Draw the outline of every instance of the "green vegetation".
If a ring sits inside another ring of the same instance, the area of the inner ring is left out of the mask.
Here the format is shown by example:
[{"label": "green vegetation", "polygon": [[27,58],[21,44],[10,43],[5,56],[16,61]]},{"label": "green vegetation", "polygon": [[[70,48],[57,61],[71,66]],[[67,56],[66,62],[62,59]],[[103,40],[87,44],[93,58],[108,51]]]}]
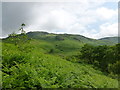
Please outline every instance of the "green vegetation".
[{"label": "green vegetation", "polygon": [[107,38],[102,38],[98,40],[105,42],[108,42],[111,43],[109,42],[114,43],[118,43],[118,39],[120,39],[120,37],[105,37]]},{"label": "green vegetation", "polygon": [[118,74],[119,76],[120,72],[120,70],[119,72],[120,68],[119,69],[120,61],[120,53],[117,51],[120,50],[120,44],[116,44],[115,46],[105,46],[107,45],[99,46],[94,47],[96,46],[86,45],[88,44],[84,45],[84,47],[82,47],[81,52],[82,53],[80,57],[80,58],[85,60],[86,62],[94,65],[100,68],[102,71],[111,73]]},{"label": "green vegetation", "polygon": [[[50,33],[51,34],[44,32],[30,32],[26,34],[15,35],[17,36],[8,37],[2,40],[2,72],[3,88],[6,89],[6,88],[13,89],[28,89],[55,88],[118,88],[118,82],[117,78],[119,74],[120,73],[116,70],[120,67],[117,66],[120,64],[119,59],[119,55],[117,51],[120,47],[119,44],[113,43],[107,43],[97,40],[86,38],[82,36],[78,35],[72,35],[66,34],[58,35]],[[106,46],[107,44],[110,45],[114,45],[112,46]],[[100,45],[102,46],[97,46]]]}]

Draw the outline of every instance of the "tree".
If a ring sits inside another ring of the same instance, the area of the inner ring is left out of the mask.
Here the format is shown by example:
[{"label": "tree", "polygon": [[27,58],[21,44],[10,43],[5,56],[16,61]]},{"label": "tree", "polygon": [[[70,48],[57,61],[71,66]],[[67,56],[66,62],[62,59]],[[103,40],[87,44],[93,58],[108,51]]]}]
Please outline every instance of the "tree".
[{"label": "tree", "polygon": [[109,73],[113,72],[115,74],[120,74],[120,61],[115,62],[117,63],[110,64],[108,65],[108,69]]},{"label": "tree", "polygon": [[24,31],[23,27],[26,26],[23,22],[21,25],[21,28],[18,30],[21,31],[22,34],[25,34],[25,29]]},{"label": "tree", "polygon": [[116,60],[120,60],[120,43],[119,43],[117,44],[116,45]]},{"label": "tree", "polygon": [[91,45],[87,44],[85,44],[81,49],[81,59],[83,59],[87,60],[88,63],[92,64],[94,59],[92,57],[93,51],[95,47]]}]

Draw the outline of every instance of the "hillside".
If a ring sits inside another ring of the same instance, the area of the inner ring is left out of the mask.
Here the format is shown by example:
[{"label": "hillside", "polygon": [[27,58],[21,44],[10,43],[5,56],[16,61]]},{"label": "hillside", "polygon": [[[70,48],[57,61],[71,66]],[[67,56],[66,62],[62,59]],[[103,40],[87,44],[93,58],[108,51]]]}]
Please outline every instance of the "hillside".
[{"label": "hillside", "polygon": [[105,42],[118,43],[119,37],[108,37],[99,39],[101,41]]},{"label": "hillside", "polygon": [[96,40],[98,39],[96,39],[88,38],[84,36],[80,35],[68,34],[58,34],[43,32],[28,32],[27,35],[32,38],[37,39],[39,39],[51,41],[66,40],[72,40],[73,42],[73,40],[80,43],[86,43],[94,45],[113,45],[117,43],[118,43],[118,38],[116,37],[109,37]]},{"label": "hillside", "polygon": [[[117,44],[115,42],[111,42],[102,40],[98,40],[85,37],[81,35],[65,34],[58,34],[43,32],[28,32],[27,35],[28,37],[27,38],[35,40],[39,42],[40,40],[41,44],[38,46],[40,47],[45,50],[43,51],[47,53],[52,51],[52,54],[60,55],[64,56],[69,55],[67,56],[74,55],[75,55],[79,53],[82,46],[84,46],[86,43],[89,44],[96,46],[97,45],[113,45]],[[12,42],[8,40],[12,37],[9,37],[3,40],[3,41],[11,43]],[[22,35],[18,35],[18,37],[20,36]]]},{"label": "hillside", "polygon": [[117,79],[114,79],[108,76],[103,72],[93,66],[94,65],[84,63],[80,63],[72,62],[66,59],[66,57],[79,54],[81,49],[84,45],[86,43],[92,44],[93,45],[97,45],[105,43],[98,40],[90,39],[80,35],[62,34],[57,34],[42,32],[30,32],[26,34],[28,35],[22,35],[22,34],[11,37],[9,37],[5,39],[3,39],[2,46],[2,50],[3,68],[2,73],[3,71],[3,88],[19,89],[19,88],[23,89],[27,89],[34,88],[32,89],[49,88],[116,88],[118,87],[118,83]]}]

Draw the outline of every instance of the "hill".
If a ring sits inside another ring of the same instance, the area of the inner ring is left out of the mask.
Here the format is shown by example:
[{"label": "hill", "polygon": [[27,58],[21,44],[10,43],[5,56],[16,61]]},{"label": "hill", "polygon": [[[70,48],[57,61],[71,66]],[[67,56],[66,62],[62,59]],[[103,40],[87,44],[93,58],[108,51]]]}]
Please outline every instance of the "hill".
[{"label": "hill", "polygon": [[71,62],[56,56],[45,54],[42,51],[42,49],[36,47],[38,47],[36,44],[36,46],[31,45],[31,43],[36,43],[40,44],[37,42],[29,42],[27,45],[27,43],[16,46],[16,45],[5,43],[3,43],[3,66],[4,64],[3,73],[3,87],[6,88],[24,88],[22,89],[29,88],[116,88],[118,87],[117,80],[111,78],[106,76],[101,72],[99,70],[95,70],[91,65],[74,63]]},{"label": "hill", "polygon": [[2,59],[3,66],[2,70],[3,80],[3,87],[4,89],[8,88],[13,89],[29,89],[54,88],[116,88],[118,87],[118,83],[117,79],[114,79],[108,76],[103,72],[93,66],[94,65],[84,63],[80,63],[72,62],[67,60],[66,57],[76,55],[80,53],[81,47],[83,47],[85,43],[88,43],[92,45],[101,45],[106,42],[102,42],[98,40],[90,39],[80,35],[62,34],[57,34],[42,32],[30,32],[26,35],[22,34],[14,36],[13,36],[3,39],[2,46]]},{"label": "hill", "polygon": [[73,40],[80,43],[86,43],[94,45],[113,45],[117,43],[118,43],[118,41],[117,37],[109,37],[96,40],[98,39],[96,39],[88,38],[84,36],[80,35],[68,34],[58,34],[43,32],[28,32],[27,35],[32,38],[37,39],[41,39],[50,41],[53,40],[51,41],[64,40],[72,40],[73,42]]},{"label": "hill", "polygon": [[100,41],[113,43],[118,43],[119,37],[107,37],[99,39]]},{"label": "hill", "polygon": [[[86,43],[89,44],[96,46],[97,45],[112,45],[116,44],[112,42],[107,42],[100,40],[93,39],[85,37],[81,35],[65,34],[58,34],[43,32],[29,32],[26,34],[28,39],[31,39],[38,42],[41,42],[39,46],[38,44],[38,47],[41,47],[44,51],[45,52],[47,53],[52,52],[52,54],[57,55],[68,56],[75,55],[79,53],[80,53],[81,46],[82,48]],[[22,37],[22,34],[19,34],[19,35],[11,37],[8,37],[2,40],[4,42],[6,42],[11,43],[16,41],[14,40],[18,41],[16,43],[19,41],[16,39]],[[11,40],[12,38],[13,40],[13,41]],[[23,40],[24,42],[24,37]]]}]

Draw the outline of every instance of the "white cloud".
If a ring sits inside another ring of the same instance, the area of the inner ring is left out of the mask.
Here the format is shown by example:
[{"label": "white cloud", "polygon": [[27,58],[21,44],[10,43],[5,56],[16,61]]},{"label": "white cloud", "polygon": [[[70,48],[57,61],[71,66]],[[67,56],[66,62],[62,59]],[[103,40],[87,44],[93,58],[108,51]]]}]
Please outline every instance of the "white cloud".
[{"label": "white cloud", "polygon": [[107,36],[105,37],[112,36],[117,36],[118,34],[118,23],[115,23],[111,24],[107,23],[100,26],[100,36]]},{"label": "white cloud", "polygon": [[46,20],[44,21],[45,23],[44,22],[42,28],[51,29],[64,29],[69,28],[67,27],[75,23],[76,19],[76,17],[62,9],[60,10],[55,10],[51,11],[47,16],[46,14]]},{"label": "white cloud", "polygon": [[100,7],[102,8],[98,8],[96,11],[97,14],[100,18],[105,19],[110,19],[115,16],[117,15],[117,10],[105,8],[106,7]]},{"label": "white cloud", "polygon": [[102,24],[99,29],[99,33],[93,34],[92,33],[93,37],[94,38],[98,38],[107,37],[118,36],[118,23],[112,23],[114,24],[106,23],[104,24]]},{"label": "white cloud", "polygon": [[51,31],[56,30],[62,29],[67,30],[68,26],[69,27],[76,22],[76,16],[75,16],[68,12],[63,9],[55,9],[51,10],[47,10],[42,12],[43,13],[36,11],[38,12],[37,15],[33,16],[36,17],[33,19],[35,20],[31,22],[31,26],[27,27],[27,29],[31,29],[29,28],[36,29],[46,29]]},{"label": "white cloud", "polygon": [[83,35],[88,37],[91,38],[100,39],[98,38],[109,37],[118,36],[118,23],[112,23],[114,24],[108,23],[104,23],[106,24],[102,24],[99,29],[99,31],[94,30],[94,29],[87,31],[84,32]]}]

